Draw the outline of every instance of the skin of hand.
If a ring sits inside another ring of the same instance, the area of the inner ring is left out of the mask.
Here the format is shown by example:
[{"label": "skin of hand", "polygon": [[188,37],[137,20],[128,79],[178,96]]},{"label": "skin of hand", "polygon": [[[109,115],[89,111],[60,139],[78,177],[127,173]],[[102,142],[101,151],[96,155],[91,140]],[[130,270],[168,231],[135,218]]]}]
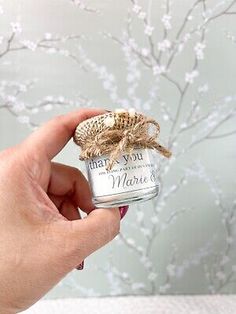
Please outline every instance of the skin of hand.
[{"label": "skin of hand", "polygon": [[[76,127],[81,121],[104,112],[103,110],[93,109],[83,109],[69,114],[56,117],[31,134],[25,141],[0,153],[0,289],[0,313],[8,314],[18,312],[27,309],[44,295],[68,273],[81,263],[86,257],[110,241],[119,233],[120,221],[120,213],[118,208],[108,209],[94,209],[91,198],[91,194],[87,180],[78,169],[65,165],[52,162],[53,157],[57,155],[71,138]],[[86,218],[81,219],[78,208],[88,214]]]}]

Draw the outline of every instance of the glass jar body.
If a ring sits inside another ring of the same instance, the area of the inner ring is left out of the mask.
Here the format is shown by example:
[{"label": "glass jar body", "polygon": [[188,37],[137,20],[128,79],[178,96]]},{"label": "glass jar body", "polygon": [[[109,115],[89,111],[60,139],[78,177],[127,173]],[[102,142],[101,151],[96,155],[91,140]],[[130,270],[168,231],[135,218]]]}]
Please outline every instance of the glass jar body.
[{"label": "glass jar body", "polygon": [[87,160],[86,163],[88,178],[92,192],[93,200],[94,204],[97,208],[101,207],[106,208],[128,205],[134,202],[147,200],[159,195],[160,185],[158,178],[158,165],[153,156],[153,151],[149,149],[134,149],[131,154],[124,152],[116,162],[110,171],[106,170],[106,168],[109,162],[109,157],[106,155]]}]

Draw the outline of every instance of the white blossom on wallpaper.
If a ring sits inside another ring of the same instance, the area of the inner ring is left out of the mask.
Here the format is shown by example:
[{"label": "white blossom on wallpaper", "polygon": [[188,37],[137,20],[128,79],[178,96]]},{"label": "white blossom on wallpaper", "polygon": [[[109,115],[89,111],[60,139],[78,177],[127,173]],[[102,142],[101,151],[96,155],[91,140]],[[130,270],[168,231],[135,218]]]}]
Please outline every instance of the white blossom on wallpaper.
[{"label": "white blossom on wallpaper", "polygon": [[[0,109],[4,109],[10,112],[17,120],[19,122],[33,128],[38,127],[38,124],[34,122],[33,116],[38,114],[43,111],[50,111],[56,108],[69,106],[70,107],[88,105],[90,104],[90,100],[82,95],[78,95],[76,102],[66,98],[62,95],[55,96],[51,95],[47,95],[33,104],[28,104],[24,102],[24,93],[33,88],[37,85],[37,76],[28,81],[21,82],[2,80],[0,82]],[[42,38],[38,38],[33,41],[32,40],[24,39],[21,35],[23,31],[21,24],[18,22],[10,22],[8,34],[4,36],[0,36],[0,59],[4,64],[4,60],[9,54],[23,52],[26,50],[36,53],[40,51],[50,55],[58,54],[66,58],[70,58],[80,69],[84,70],[84,68],[77,56],[63,46],[70,41],[78,41],[82,36],[73,34],[66,36],[62,36],[48,32],[42,33]],[[96,11],[88,8],[79,1],[71,1],[81,9],[87,11],[96,12]],[[0,13],[3,14],[4,12],[3,8],[1,7]]]},{"label": "white blossom on wallpaper", "polygon": [[[182,158],[193,155],[192,151],[207,141],[208,145],[215,140],[221,141],[236,134],[236,93],[222,95],[209,104],[209,93],[213,93],[211,83],[204,78],[202,62],[206,59],[206,52],[212,38],[209,34],[216,23],[223,18],[233,22],[236,14],[236,0],[215,1],[203,0],[189,1],[187,10],[175,12],[177,4],[169,0],[159,2],[147,1],[125,0],[126,14],[123,18],[124,24],[119,36],[111,28],[99,31],[101,47],[105,41],[111,42],[112,47],[120,53],[120,63],[125,65],[125,87],[120,88],[121,80],[110,65],[98,63],[94,57],[85,47],[86,34],[70,34],[63,36],[44,31],[41,38],[37,38],[33,41],[24,37],[24,30],[19,22],[13,21],[9,26],[9,32],[0,36],[0,59],[3,63],[9,54],[18,54],[27,51],[61,56],[70,60],[82,72],[91,74],[100,84],[101,94],[106,94],[113,106],[126,108],[133,107],[150,115],[157,112],[162,126],[169,130],[165,143],[174,154],[170,160],[160,159],[160,179],[162,188],[159,198],[151,201],[148,211],[142,203],[135,206],[135,221],[126,220],[121,234],[117,237],[106,258],[107,262],[104,266],[94,266],[93,269],[102,273],[108,287],[105,293],[79,285],[76,274],[69,275],[59,286],[75,291],[80,295],[90,296],[104,294],[118,295],[125,294],[188,293],[181,286],[181,282],[190,277],[194,271],[201,276],[205,293],[235,292],[236,272],[235,238],[236,214],[236,199],[227,198],[223,191],[220,174],[222,169],[212,176],[208,168],[201,159],[201,152],[195,161],[187,162],[185,168],[181,163]],[[200,182],[204,185],[207,195],[212,201],[221,230],[221,234],[214,234],[193,251],[187,249],[187,254],[182,258],[183,244],[176,239],[168,248],[168,259],[161,266],[157,257],[161,254],[158,239],[167,236],[171,229],[183,217],[187,220],[195,209],[194,205],[173,205],[182,194],[188,194],[188,187],[191,182]],[[98,103],[100,99],[94,99],[88,95],[81,93],[76,102],[67,98],[61,94],[57,96],[46,95],[36,103],[26,103],[23,96],[31,89],[37,89],[37,77],[33,77],[29,80],[17,82],[0,79],[0,110],[6,110],[16,117],[17,121],[35,129],[38,125],[35,118],[43,111],[52,111],[61,107],[89,106]],[[95,15],[104,19],[102,10],[96,5],[96,1],[86,1],[66,0],[63,6],[72,6],[86,15],[91,24]],[[118,249],[124,257],[132,254],[142,274],[126,271],[113,256]],[[236,35],[233,29],[225,28],[225,39],[232,43],[231,49],[235,49]],[[187,70],[183,68],[176,70],[176,65],[186,57],[186,50],[188,57]],[[176,94],[176,103],[169,103],[166,91],[170,91]],[[144,95],[140,95],[140,89],[146,80],[150,81]],[[181,174],[175,175],[175,168],[179,161],[182,168]],[[192,283],[192,291],[201,293]],[[2,4],[0,14],[7,14]],[[225,131],[224,127],[230,124],[232,129]],[[181,21],[176,22],[181,12]],[[158,6],[160,12],[155,15]],[[215,58],[208,54],[208,58]]]}]

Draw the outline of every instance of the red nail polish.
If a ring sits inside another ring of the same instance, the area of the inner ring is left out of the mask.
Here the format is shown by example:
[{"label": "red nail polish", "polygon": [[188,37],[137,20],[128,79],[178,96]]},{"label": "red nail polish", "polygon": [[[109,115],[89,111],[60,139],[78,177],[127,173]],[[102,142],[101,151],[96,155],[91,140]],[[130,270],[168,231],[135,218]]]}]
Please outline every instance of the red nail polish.
[{"label": "red nail polish", "polygon": [[128,204],[127,206],[125,206],[119,207],[119,208],[121,219],[125,216],[129,208]]},{"label": "red nail polish", "polygon": [[75,268],[78,270],[83,270],[84,268],[84,261],[83,261]]}]

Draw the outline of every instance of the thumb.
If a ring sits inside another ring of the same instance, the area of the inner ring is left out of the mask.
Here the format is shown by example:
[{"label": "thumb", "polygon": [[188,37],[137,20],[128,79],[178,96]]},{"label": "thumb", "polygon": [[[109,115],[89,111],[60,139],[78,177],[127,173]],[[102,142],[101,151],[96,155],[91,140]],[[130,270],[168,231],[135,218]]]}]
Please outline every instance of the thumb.
[{"label": "thumb", "polygon": [[71,112],[65,115],[58,116],[48,122],[31,134],[23,143],[24,148],[31,152],[36,150],[39,157],[46,157],[50,160],[56,156],[70,139],[73,135],[75,129],[78,124],[87,119],[100,114],[104,113],[104,110],[92,108],[93,109],[82,109]]},{"label": "thumb", "polygon": [[72,267],[76,267],[79,263],[89,255],[97,250],[109,242],[119,233],[120,227],[120,212],[118,208],[101,208],[93,210],[86,218],[80,220],[66,221],[62,221],[63,225],[63,242],[68,244],[64,246],[67,250],[66,254],[72,263]]}]

